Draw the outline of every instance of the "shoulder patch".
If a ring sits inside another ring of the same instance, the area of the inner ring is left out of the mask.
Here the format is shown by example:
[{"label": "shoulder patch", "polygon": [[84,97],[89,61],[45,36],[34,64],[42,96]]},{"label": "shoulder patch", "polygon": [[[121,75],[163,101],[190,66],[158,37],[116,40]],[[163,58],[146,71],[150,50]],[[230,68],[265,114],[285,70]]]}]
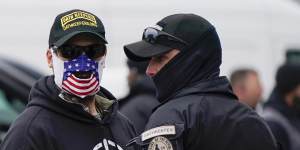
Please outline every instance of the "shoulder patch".
[{"label": "shoulder patch", "polygon": [[149,150],[173,150],[173,148],[171,143],[167,138],[160,136],[154,138],[153,139],[150,143],[148,149]]},{"label": "shoulder patch", "polygon": [[144,141],[153,137],[164,135],[174,135],[176,134],[175,127],[174,125],[171,125],[167,126],[161,126],[154,128],[148,130],[142,133],[141,138],[142,141]]}]

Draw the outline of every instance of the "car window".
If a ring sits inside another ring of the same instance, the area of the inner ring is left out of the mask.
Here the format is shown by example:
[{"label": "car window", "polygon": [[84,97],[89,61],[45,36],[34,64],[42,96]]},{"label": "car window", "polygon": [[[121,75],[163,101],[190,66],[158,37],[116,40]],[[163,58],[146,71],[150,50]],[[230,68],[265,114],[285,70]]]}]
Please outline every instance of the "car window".
[{"label": "car window", "polygon": [[8,99],[7,98],[4,92],[0,89],[0,124],[8,124],[8,125],[14,121],[17,117],[25,108],[26,107],[24,103],[20,100],[16,98]]}]

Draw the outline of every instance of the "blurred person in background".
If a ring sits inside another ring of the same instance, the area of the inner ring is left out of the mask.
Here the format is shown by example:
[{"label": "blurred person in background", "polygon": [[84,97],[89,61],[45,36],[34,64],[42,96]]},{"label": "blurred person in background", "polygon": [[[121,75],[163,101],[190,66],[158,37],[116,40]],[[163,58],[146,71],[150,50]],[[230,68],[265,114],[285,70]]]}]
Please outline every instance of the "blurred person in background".
[{"label": "blurred person in background", "polygon": [[119,105],[120,111],[132,121],[135,127],[138,134],[139,134],[143,131],[146,124],[150,115],[151,115],[152,111],[155,107],[159,105],[158,101],[155,97],[155,87],[153,82],[150,77],[148,77],[145,73],[148,63],[146,62],[136,62],[128,59],[127,61],[127,65],[129,69],[129,73],[127,77],[129,91],[128,95],[123,98],[119,100]]},{"label": "blurred person in background", "polygon": [[238,69],[232,72],[230,79],[233,90],[233,91],[237,96],[240,102],[241,102],[248,105],[252,108],[255,109],[257,105],[261,100],[262,96],[262,87],[260,82],[258,73],[254,70],[245,68],[246,69]]},{"label": "blurred person in background", "polygon": [[31,90],[27,107],[10,128],[6,137],[1,145],[1,150],[70,150],[115,149],[121,150],[125,149],[125,145],[129,140],[135,136],[134,128],[125,117],[118,112],[118,105],[113,95],[108,91],[102,87],[100,87],[106,55],[106,43],[104,27],[100,19],[93,14],[82,10],[75,9],[60,14],[56,17],[50,32],[49,41],[49,48],[46,53],[48,65],[53,71],[54,75],[43,77],[35,84]]},{"label": "blurred person in background", "polygon": [[269,125],[274,135],[278,142],[282,145],[284,150],[300,150],[300,64],[294,63],[286,63],[279,67],[276,76],[276,84],[267,102],[264,107],[263,116]]},{"label": "blurred person in background", "polygon": [[197,15],[191,14],[176,14],[165,17],[154,26],[148,27],[144,30],[142,40],[129,44],[124,46],[124,50],[128,58],[137,61],[145,61],[150,60],[146,73],[153,78],[157,93],[156,97],[162,104],[153,112],[148,121],[144,132],[138,137],[132,140],[129,144],[134,144],[141,145],[144,149],[153,150],[161,149],[168,150],[275,150],[277,146],[273,136],[264,120],[258,116],[256,112],[237,101],[237,97],[233,94],[230,83],[226,77],[219,76],[222,59],[222,50],[218,35],[214,26],[205,19]]}]

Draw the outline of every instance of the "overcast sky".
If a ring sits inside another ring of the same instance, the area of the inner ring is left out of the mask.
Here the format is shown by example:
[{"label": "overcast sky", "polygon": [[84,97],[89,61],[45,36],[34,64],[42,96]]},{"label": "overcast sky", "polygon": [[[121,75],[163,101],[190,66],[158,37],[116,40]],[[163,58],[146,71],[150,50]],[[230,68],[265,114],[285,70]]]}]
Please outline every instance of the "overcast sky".
[{"label": "overcast sky", "polygon": [[50,29],[56,15],[62,12],[75,8],[87,10],[98,16],[102,21],[106,29],[106,36],[109,43],[106,67],[103,77],[103,85],[109,89],[119,97],[123,95],[127,92],[126,83],[127,70],[125,64],[125,56],[123,52],[123,45],[141,39],[143,29],[148,26],[152,26],[160,19],[168,15],[176,13],[195,13],[204,17],[210,21],[215,25],[220,36],[223,49],[223,56],[222,75],[228,75],[235,68],[247,66],[257,69],[261,74],[266,91],[269,92],[273,85],[273,76],[277,67],[283,60],[284,50],[288,47],[300,47],[298,41],[299,37],[300,11],[299,6],[287,0],[181,0],[87,0],[53,0],[49,1],[37,0],[0,0],[0,57],[7,57],[32,66],[37,69],[47,74],[52,72],[48,69],[45,57],[45,53],[48,46],[48,38]]}]

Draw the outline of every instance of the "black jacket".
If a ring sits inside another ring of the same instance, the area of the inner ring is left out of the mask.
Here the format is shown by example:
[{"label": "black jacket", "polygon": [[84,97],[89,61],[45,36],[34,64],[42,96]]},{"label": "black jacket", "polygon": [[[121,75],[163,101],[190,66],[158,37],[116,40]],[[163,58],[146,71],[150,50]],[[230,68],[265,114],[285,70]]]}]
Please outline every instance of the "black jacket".
[{"label": "black jacket", "polygon": [[120,112],[122,113],[131,120],[138,134],[139,134],[143,131],[144,131],[145,126],[154,108],[159,105],[158,101],[155,97],[155,88],[151,78],[150,78],[146,76],[142,76],[138,81],[136,81],[134,85],[130,90],[129,94],[124,98],[119,100]]},{"label": "black jacket", "polygon": [[[36,83],[32,89],[30,94],[29,103],[27,107],[24,111],[12,125],[1,146],[1,150],[84,150],[103,149],[109,147],[109,149],[125,149],[125,145],[129,139],[135,136],[135,133],[133,127],[126,118],[116,111],[117,109],[117,102],[113,103],[101,120],[96,118],[85,111],[81,105],[65,101],[58,97],[59,91],[54,83],[53,76],[43,78]],[[115,99],[110,93],[103,88],[101,88],[101,95],[109,99]]]},{"label": "black jacket", "polygon": [[[170,100],[156,110],[152,115],[146,127],[146,131],[136,141],[139,145],[150,146],[150,147],[161,142],[168,146],[168,140],[172,145],[173,149],[180,150],[264,150],[276,150],[276,145],[271,133],[265,122],[250,108],[238,102],[236,98],[232,93],[229,83],[226,78],[222,78],[200,82],[191,87],[184,89]],[[175,132],[161,131],[165,125],[170,127],[163,130],[171,130],[174,125],[175,129]],[[166,137],[168,139],[155,139],[160,136]],[[156,128],[151,134],[147,131]],[[142,137],[147,140],[142,141]]]},{"label": "black jacket", "polygon": [[[273,133],[278,142],[281,144],[284,150],[290,150],[294,149],[290,145],[295,144],[291,138],[291,135],[288,134],[294,134],[296,133],[300,134],[300,113],[294,109],[290,107],[284,102],[284,98],[282,94],[275,88],[272,92],[267,102],[264,107],[265,111],[270,108],[278,112],[281,116],[285,118],[287,122],[285,122],[289,124],[297,131],[290,133],[289,133],[286,127],[281,122],[280,120],[278,123],[277,119],[273,119],[269,117],[265,117],[265,118]],[[297,142],[298,144],[300,141],[296,140],[299,142]]]},{"label": "black jacket", "polygon": [[153,80],[157,88],[157,98],[162,104],[151,116],[146,126],[145,132],[139,137],[135,139],[130,143],[135,143],[151,150],[158,149],[195,150],[275,150],[277,146],[273,136],[265,122],[250,108],[238,102],[236,97],[232,92],[231,86],[225,77],[219,77],[221,58],[221,48],[219,39],[214,28],[210,27],[202,36],[197,39],[195,45],[190,45],[183,49],[162,68],[153,78]]}]

